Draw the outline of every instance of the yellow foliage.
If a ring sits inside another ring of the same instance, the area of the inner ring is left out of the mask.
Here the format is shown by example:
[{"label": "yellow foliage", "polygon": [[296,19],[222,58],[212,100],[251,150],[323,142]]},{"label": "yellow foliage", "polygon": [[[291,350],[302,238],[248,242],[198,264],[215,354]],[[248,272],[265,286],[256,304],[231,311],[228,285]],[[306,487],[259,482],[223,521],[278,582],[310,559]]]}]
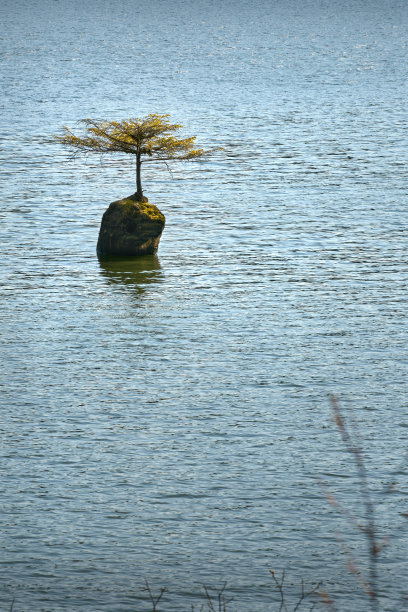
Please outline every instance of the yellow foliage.
[{"label": "yellow foliage", "polygon": [[94,152],[102,154],[111,153],[122,153],[136,155],[136,171],[137,193],[140,199],[143,195],[141,186],[140,171],[142,162],[151,161],[161,161],[165,162],[178,160],[185,161],[199,159],[221,148],[207,149],[195,148],[196,137],[178,138],[172,134],[182,128],[181,124],[170,123],[170,115],[149,114],[144,118],[133,118],[121,121],[101,121],[88,118],[82,120],[86,127],[85,135],[77,136],[65,125],[63,135],[53,135],[56,141],[79,152]]},{"label": "yellow foliage", "polygon": [[66,146],[86,152],[93,152],[106,153],[121,152],[163,161],[174,160],[185,160],[196,159],[210,153],[216,149],[207,150],[194,148],[196,137],[178,138],[170,134],[180,129],[183,125],[170,123],[168,114],[163,115],[151,114],[143,119],[133,118],[119,122],[115,121],[99,121],[87,118],[81,121],[86,125],[86,135],[81,137],[74,134],[69,128],[65,126],[63,136],[55,135],[54,139]]}]

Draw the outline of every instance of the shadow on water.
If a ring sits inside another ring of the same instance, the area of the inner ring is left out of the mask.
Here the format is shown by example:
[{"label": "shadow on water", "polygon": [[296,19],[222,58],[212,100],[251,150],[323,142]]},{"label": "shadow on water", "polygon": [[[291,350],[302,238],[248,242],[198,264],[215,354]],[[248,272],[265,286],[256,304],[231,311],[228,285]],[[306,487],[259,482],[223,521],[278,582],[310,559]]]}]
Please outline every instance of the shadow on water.
[{"label": "shadow on water", "polygon": [[118,285],[122,286],[135,295],[140,295],[146,292],[149,284],[160,282],[162,271],[158,257],[154,255],[148,255],[148,256],[130,257],[125,258],[119,257],[99,258],[100,269],[102,275],[109,284]]}]

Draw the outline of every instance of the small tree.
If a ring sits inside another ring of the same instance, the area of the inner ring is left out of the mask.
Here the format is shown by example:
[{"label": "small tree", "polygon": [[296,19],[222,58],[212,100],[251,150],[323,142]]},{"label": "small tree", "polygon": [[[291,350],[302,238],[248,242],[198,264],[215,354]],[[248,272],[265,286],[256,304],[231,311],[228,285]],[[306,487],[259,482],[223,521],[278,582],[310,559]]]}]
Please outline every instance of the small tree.
[{"label": "small tree", "polygon": [[144,161],[161,161],[166,162],[179,160],[183,161],[194,160],[205,156],[220,148],[215,148],[207,150],[194,148],[196,137],[178,138],[171,134],[181,129],[182,125],[169,123],[169,115],[150,114],[143,119],[135,118],[122,121],[100,121],[88,118],[81,120],[86,126],[87,135],[83,137],[76,136],[68,127],[64,127],[65,133],[61,136],[55,135],[53,139],[79,152],[94,152],[102,154],[111,153],[124,153],[134,155],[136,159],[136,185],[137,189],[134,196],[139,202],[144,199],[141,180],[141,166]]}]

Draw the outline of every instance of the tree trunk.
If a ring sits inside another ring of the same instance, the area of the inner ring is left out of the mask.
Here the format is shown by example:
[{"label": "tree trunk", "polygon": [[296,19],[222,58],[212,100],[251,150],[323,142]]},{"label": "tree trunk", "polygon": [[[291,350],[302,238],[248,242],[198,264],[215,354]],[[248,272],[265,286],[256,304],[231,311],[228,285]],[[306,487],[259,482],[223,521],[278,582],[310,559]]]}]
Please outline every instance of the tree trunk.
[{"label": "tree trunk", "polygon": [[135,194],[135,198],[139,201],[143,201],[143,194],[141,180],[141,154],[137,152],[136,161],[136,184],[137,190]]}]

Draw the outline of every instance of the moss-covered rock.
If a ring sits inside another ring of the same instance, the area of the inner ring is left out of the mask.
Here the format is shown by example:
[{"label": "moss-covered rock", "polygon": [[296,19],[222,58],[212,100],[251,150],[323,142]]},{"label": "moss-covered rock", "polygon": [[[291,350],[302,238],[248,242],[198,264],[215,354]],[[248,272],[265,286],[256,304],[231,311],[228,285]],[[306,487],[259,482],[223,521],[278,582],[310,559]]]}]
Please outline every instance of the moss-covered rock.
[{"label": "moss-covered rock", "polygon": [[97,252],[99,256],[112,255],[131,256],[155,254],[158,248],[161,235],[165,225],[165,217],[155,205],[149,203],[145,196],[142,201],[135,200],[134,195],[111,203],[102,218],[97,247]]}]

